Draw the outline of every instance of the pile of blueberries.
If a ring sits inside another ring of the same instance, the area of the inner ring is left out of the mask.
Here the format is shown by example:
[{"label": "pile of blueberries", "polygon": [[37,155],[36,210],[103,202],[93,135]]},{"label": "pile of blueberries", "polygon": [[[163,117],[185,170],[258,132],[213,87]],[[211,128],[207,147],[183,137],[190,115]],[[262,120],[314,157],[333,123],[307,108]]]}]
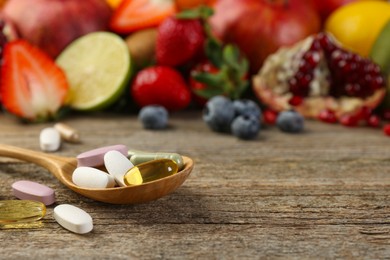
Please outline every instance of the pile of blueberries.
[{"label": "pile of blueberries", "polygon": [[[212,131],[223,133],[230,133],[239,138],[245,140],[251,140],[256,138],[261,130],[262,120],[262,111],[257,103],[249,99],[241,99],[232,101],[228,97],[218,95],[208,100],[203,109],[203,120]],[[169,113],[164,107],[158,105],[150,105],[142,108],[139,113],[138,117],[145,129],[151,129],[155,130],[167,128]],[[276,125],[281,131],[289,133],[297,133],[302,131],[304,127],[304,119],[302,115],[292,110],[288,110],[279,113],[276,120]]]},{"label": "pile of blueberries", "polygon": [[[248,99],[231,100],[223,96],[215,96],[207,102],[203,111],[203,119],[210,128],[212,130],[216,132],[231,133],[235,136],[241,139],[248,140],[255,139],[258,135],[261,129],[262,119],[262,111],[256,102]],[[284,111],[278,114],[276,121],[277,126],[281,131],[291,133],[297,133],[302,131],[304,127],[304,118],[298,113],[292,110]]]}]

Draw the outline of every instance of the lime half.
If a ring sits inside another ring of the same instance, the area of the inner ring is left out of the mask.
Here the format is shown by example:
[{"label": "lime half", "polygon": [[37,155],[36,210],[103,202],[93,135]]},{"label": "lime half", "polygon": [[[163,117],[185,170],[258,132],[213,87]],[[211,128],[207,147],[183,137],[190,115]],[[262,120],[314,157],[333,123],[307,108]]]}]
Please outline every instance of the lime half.
[{"label": "lime half", "polygon": [[114,103],[121,95],[126,87],[131,75],[131,60],[129,50],[125,42],[122,38],[115,34],[107,32],[92,32],[77,39],[65,48],[55,61],[64,71],[67,77],[70,87],[69,93],[67,99],[67,103],[72,109],[85,111],[102,109]]}]

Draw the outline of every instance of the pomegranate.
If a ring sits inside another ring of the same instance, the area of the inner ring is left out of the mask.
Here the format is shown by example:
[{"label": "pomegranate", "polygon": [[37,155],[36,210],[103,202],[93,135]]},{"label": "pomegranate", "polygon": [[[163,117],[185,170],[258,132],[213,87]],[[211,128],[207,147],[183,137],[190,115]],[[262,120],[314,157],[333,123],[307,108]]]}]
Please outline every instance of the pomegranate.
[{"label": "pomegranate", "polygon": [[219,0],[215,5],[215,13],[210,19],[210,23],[214,32],[226,42],[236,43],[249,59],[252,73],[257,72],[266,57],[277,50],[280,46],[289,46],[303,39],[312,34],[319,32],[321,27],[319,15],[314,9],[312,5],[308,4],[304,1],[300,0]]},{"label": "pomegranate", "polygon": [[345,125],[352,126],[357,125],[360,120],[367,120],[372,113],[373,108],[379,105],[385,94],[386,83],[378,65],[367,59],[343,49],[329,34],[322,33],[308,37],[291,47],[284,47],[268,57],[262,68],[253,79],[253,89],[260,100],[272,109],[279,111],[293,108],[301,113],[306,117],[319,119],[326,122],[333,122],[338,121]]},{"label": "pomegranate", "polygon": [[338,8],[344,5],[354,2],[359,1],[357,0],[309,0],[309,1],[319,13],[321,18],[321,21],[324,22],[331,13]]},{"label": "pomegranate", "polygon": [[104,0],[8,0],[4,7],[3,14],[13,22],[20,36],[45,51],[54,58],[73,40],[87,33],[95,31],[104,30],[108,29],[108,22],[112,12],[110,8]]}]

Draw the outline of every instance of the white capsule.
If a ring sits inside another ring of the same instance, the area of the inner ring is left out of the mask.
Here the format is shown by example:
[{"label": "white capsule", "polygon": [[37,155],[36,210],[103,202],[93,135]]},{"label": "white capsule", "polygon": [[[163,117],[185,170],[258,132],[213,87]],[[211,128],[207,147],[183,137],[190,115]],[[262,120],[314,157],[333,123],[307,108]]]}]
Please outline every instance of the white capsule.
[{"label": "white capsule", "polygon": [[44,128],[40,133],[40,149],[46,152],[52,152],[56,151],[60,148],[61,142],[61,138],[60,134],[55,128],[49,127],[48,128]]},{"label": "white capsule", "polygon": [[88,213],[81,209],[75,206],[68,204],[63,204],[55,207],[53,211],[54,218],[60,225],[66,229],[75,233],[84,234],[90,232],[93,228],[93,222],[92,218]]},{"label": "white capsule", "polygon": [[115,181],[113,177],[105,172],[95,168],[89,167],[79,167],[74,170],[72,177],[72,180],[74,184],[81,187],[90,188],[111,188],[115,186]]},{"label": "white capsule", "polygon": [[80,143],[80,138],[79,134],[77,130],[71,127],[66,124],[62,123],[56,123],[54,126],[55,129],[59,132],[62,139],[68,142],[75,143]]},{"label": "white capsule", "polygon": [[127,157],[120,152],[115,150],[113,150],[106,153],[105,152],[104,159],[104,163],[107,170],[110,175],[112,175],[119,186],[127,186],[124,182],[124,175],[134,166]]}]

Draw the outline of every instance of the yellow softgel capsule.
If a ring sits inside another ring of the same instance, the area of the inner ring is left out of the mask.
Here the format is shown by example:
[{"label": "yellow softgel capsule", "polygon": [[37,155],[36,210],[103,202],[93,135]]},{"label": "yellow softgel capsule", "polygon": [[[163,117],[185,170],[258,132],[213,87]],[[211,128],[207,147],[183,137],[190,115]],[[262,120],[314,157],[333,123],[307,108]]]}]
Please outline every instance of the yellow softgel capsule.
[{"label": "yellow softgel capsule", "polygon": [[172,160],[168,159],[161,159],[145,162],[133,167],[124,175],[124,183],[129,186],[132,185],[138,185],[160,179],[174,174],[178,172],[178,167],[176,163]]},{"label": "yellow softgel capsule", "polygon": [[37,201],[27,200],[2,200],[0,203],[0,224],[7,224],[29,222],[36,221],[41,219],[45,216],[46,212],[46,206],[42,203]]}]

